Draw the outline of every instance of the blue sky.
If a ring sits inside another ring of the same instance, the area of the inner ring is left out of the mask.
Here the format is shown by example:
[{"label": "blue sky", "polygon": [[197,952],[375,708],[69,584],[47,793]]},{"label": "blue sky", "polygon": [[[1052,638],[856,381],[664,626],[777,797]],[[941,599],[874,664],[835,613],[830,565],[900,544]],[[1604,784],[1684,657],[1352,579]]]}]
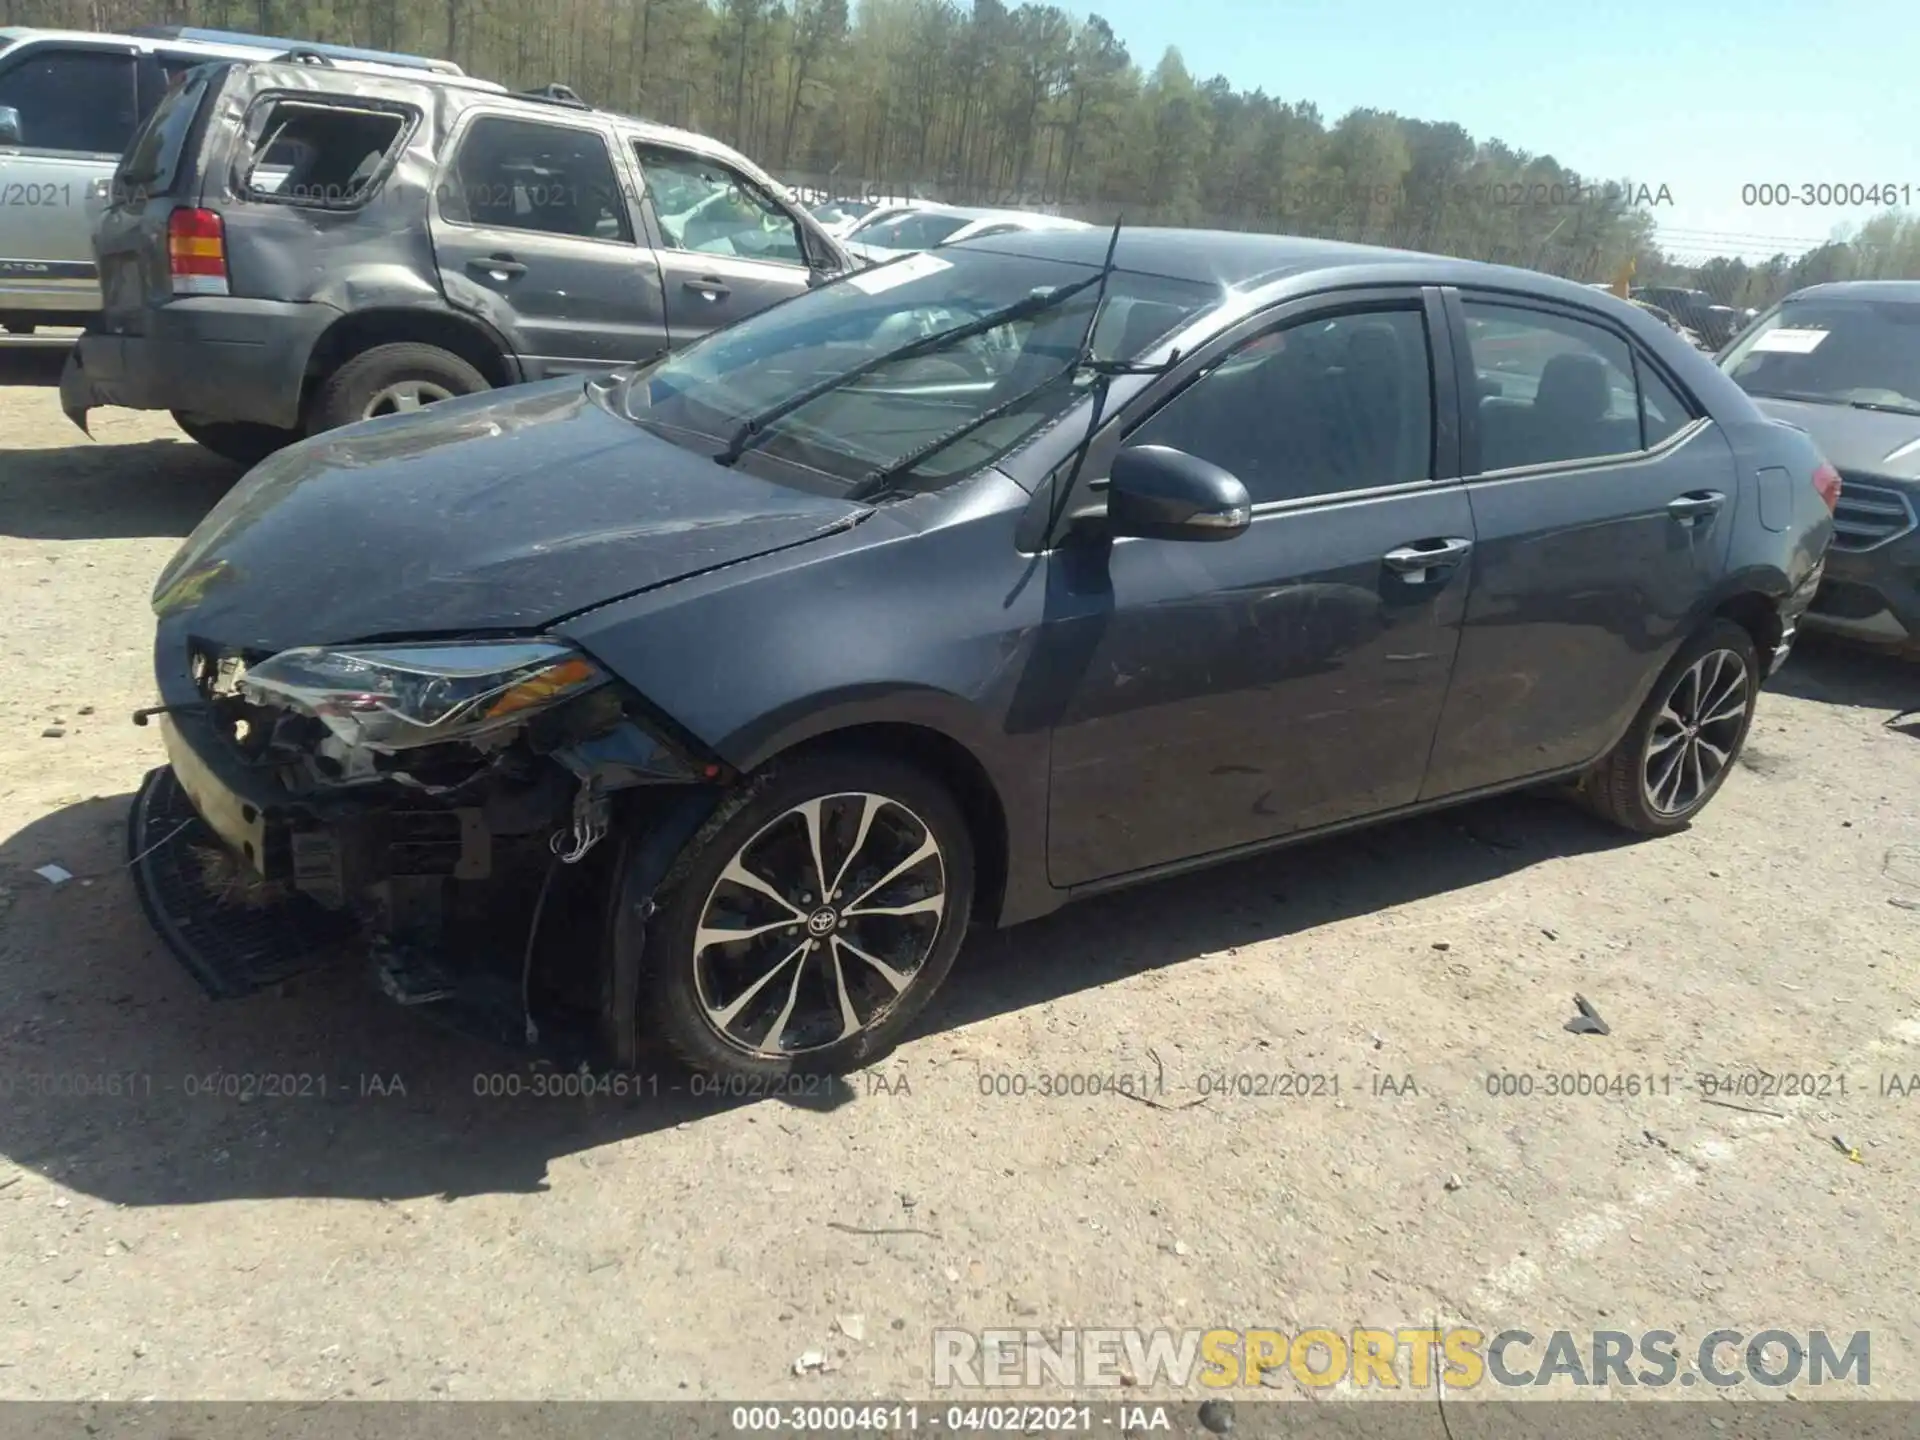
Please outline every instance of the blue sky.
[{"label": "blue sky", "polygon": [[1795,252],[1875,213],[1875,208],[1744,205],[1741,186],[1748,183],[1904,184],[1920,209],[1920,0],[1609,0],[1592,8],[1546,0],[1084,0],[1062,8],[1104,16],[1141,66],[1150,70],[1168,45],[1177,47],[1197,80],[1221,73],[1243,90],[1257,87],[1286,100],[1313,100],[1329,121],[1357,105],[1388,109],[1413,118],[1459,122],[1474,135],[1546,154],[1588,176],[1667,186],[1675,203],[1652,208],[1667,248],[1679,254]]}]

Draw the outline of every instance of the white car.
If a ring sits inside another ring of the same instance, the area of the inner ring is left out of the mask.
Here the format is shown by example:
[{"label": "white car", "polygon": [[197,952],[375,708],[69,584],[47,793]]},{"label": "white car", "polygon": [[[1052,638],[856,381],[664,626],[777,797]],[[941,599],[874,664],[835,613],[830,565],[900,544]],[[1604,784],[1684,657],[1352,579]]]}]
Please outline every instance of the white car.
[{"label": "white car", "polygon": [[1025,230],[1091,229],[1085,222],[1034,212],[924,204],[896,215],[864,222],[845,234],[844,246],[859,258],[876,263],[904,254],[990,235]]}]

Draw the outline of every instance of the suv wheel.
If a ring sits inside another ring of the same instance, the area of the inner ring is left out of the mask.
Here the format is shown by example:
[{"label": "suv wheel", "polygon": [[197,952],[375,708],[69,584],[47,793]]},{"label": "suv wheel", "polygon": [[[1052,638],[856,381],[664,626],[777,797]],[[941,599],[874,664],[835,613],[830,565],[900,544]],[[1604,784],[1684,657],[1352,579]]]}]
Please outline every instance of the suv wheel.
[{"label": "suv wheel", "polygon": [[1590,807],[1602,817],[1638,833],[1661,835],[1680,831],[1705,807],[1732,769],[1751,723],[1761,678],[1757,652],[1749,632],[1730,620],[1718,619],[1687,643],[1670,663],[1622,740],[1587,776],[1582,790]]},{"label": "suv wheel", "polygon": [[193,440],[215,454],[241,465],[250,466],[301,438],[300,432],[257,423],[208,421],[180,412],[172,412],[175,423]]},{"label": "suv wheel", "polygon": [[886,758],[820,752],[767,774],[742,804],[723,812],[684,851],[647,935],[641,1027],[653,1029],[679,1060],[708,1075],[759,1080],[801,1073],[843,1073],[884,1055],[943,982],[963,941],[974,896],[973,848],[961,811],[945,788],[913,766]]},{"label": "suv wheel", "polygon": [[317,432],[381,416],[416,410],[425,405],[491,388],[485,377],[467,361],[439,347],[421,343],[405,342],[380,345],[358,354],[337,369],[322,385],[313,404],[311,429]]}]

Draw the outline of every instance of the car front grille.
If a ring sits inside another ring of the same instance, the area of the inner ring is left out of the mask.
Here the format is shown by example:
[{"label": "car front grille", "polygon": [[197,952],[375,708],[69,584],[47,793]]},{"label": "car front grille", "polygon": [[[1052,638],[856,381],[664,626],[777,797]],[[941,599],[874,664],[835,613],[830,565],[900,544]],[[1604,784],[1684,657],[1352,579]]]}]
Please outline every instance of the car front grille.
[{"label": "car front grille", "polygon": [[1901,491],[1865,482],[1859,482],[1843,473],[1841,492],[1834,516],[1835,534],[1833,545],[1838,550],[1861,551],[1875,548],[1916,529],[1916,518],[1912,504]]}]

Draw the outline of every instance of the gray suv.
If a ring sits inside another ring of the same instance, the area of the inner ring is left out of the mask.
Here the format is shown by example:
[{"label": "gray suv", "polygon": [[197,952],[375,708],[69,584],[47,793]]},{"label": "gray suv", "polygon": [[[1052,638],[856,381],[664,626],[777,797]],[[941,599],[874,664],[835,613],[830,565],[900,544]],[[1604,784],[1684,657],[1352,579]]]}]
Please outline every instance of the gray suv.
[{"label": "gray suv", "polygon": [[464,77],[419,74],[313,58],[202,66],[159,106],[123,157],[95,237],[105,307],[70,359],[60,387],[63,410],[84,427],[86,410],[105,404],[171,411],[187,433],[214,451],[248,463],[302,435],[497,386],[641,362],[854,267],[843,249],[765,173],[725,145],[699,135],[592,109],[563,87],[522,95]]},{"label": "gray suv", "polygon": [[108,196],[110,176],[138,126],[189,70],[215,59],[266,59],[293,50],[460,75],[452,62],[230,32],[162,26],[120,34],[20,28],[0,28],[0,327],[13,334],[29,334],[38,326],[85,325],[100,306],[91,234]]}]

